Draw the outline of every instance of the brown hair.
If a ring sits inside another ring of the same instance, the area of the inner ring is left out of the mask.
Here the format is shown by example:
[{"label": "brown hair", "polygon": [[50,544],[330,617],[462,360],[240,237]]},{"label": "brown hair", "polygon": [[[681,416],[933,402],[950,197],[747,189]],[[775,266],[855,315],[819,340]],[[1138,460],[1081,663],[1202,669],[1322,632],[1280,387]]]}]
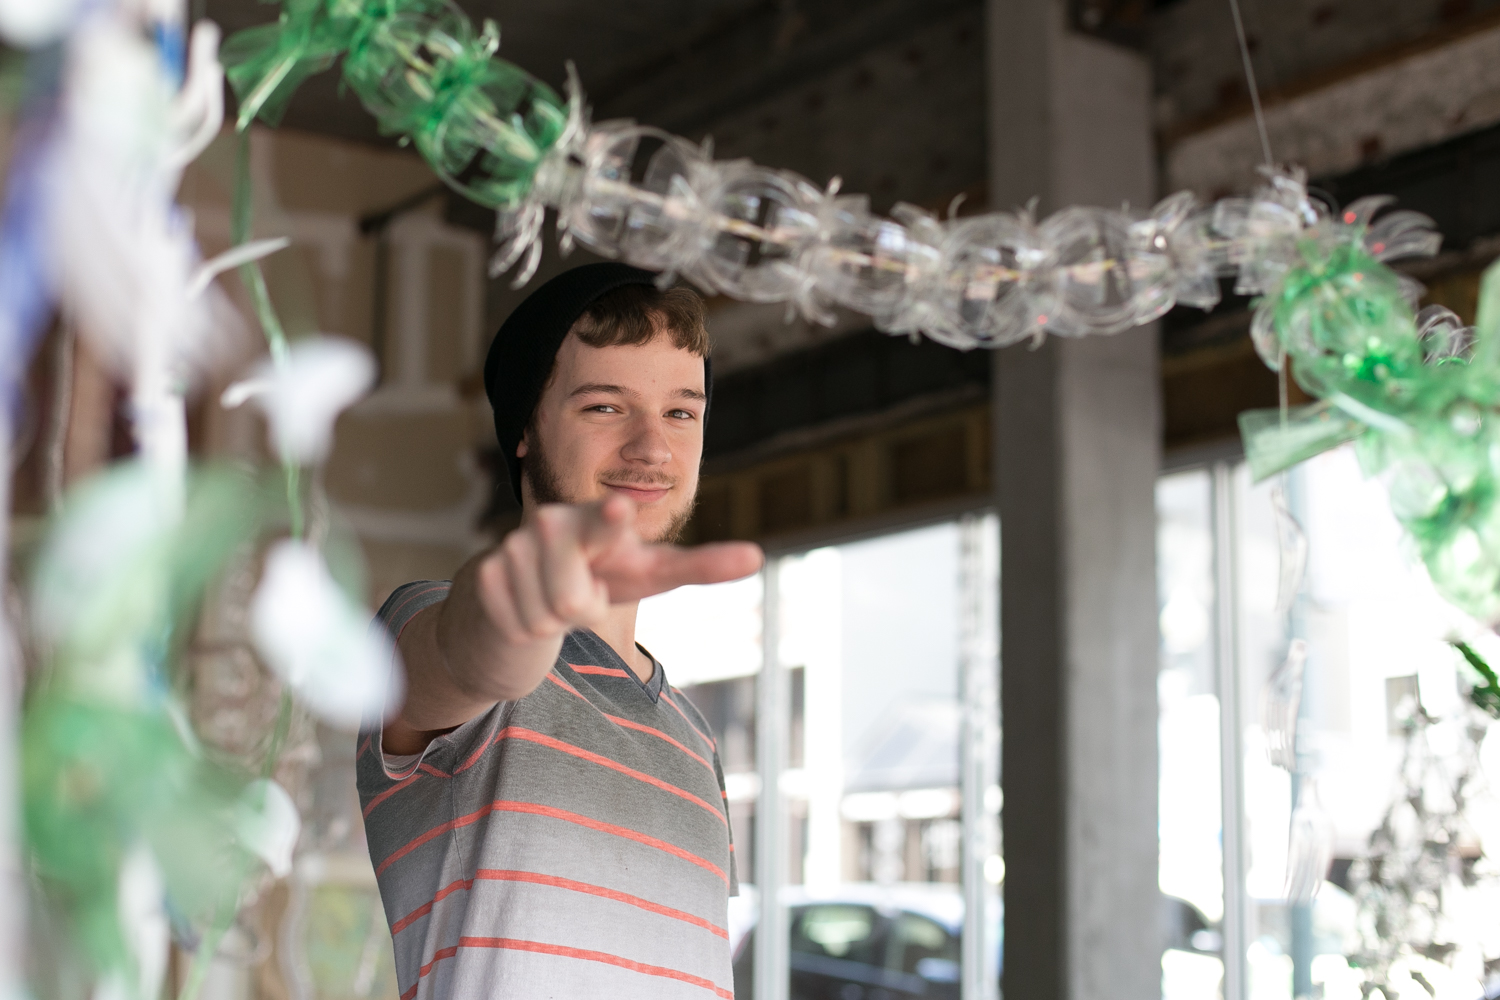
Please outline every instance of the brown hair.
[{"label": "brown hair", "polygon": [[674,287],[663,291],[651,285],[630,284],[619,287],[595,299],[568,331],[590,347],[627,346],[649,343],[663,327],[676,347],[701,357],[708,356],[710,344],[705,324],[705,310],[702,298],[690,288]]}]

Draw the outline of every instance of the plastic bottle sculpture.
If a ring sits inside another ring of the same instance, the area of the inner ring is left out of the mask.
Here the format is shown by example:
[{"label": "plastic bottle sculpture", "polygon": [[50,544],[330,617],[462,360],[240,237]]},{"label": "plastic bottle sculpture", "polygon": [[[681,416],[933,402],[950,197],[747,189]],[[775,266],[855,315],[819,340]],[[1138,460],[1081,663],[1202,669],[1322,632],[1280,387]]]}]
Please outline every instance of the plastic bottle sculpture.
[{"label": "plastic bottle sculpture", "polygon": [[1252,413],[1242,419],[1252,469],[1258,479],[1339,443],[1357,439],[1366,470],[1388,474],[1395,513],[1417,540],[1436,585],[1461,608],[1485,620],[1500,620],[1500,519],[1494,431],[1500,386],[1500,285],[1488,278],[1477,334],[1444,309],[1416,310],[1420,286],[1384,266],[1393,259],[1434,254],[1442,241],[1428,218],[1405,210],[1374,217],[1390,199],[1364,199],[1337,213],[1309,196],[1300,171],[1271,171],[1255,194],[1200,207],[1189,192],[1172,195],[1145,213],[1070,206],[1038,222],[1026,211],[942,220],[910,205],[897,205],[888,219],[870,212],[867,198],[746,160],[714,161],[709,149],[628,119],[591,124],[571,68],[569,100],[495,54],[500,33],[491,21],[478,32],[448,0],[285,0],[280,21],[233,36],[223,52],[228,75],[241,97],[240,127],[258,115],[274,123],[299,81],[343,58],[343,78],[388,132],[411,142],[452,188],[498,212],[492,274],[516,267],[519,284],[537,267],[544,210],[555,209],[561,241],[694,282],[706,291],[754,302],[785,302],[813,320],[830,321],[835,307],[865,312],[886,333],[926,336],[955,348],[998,347],[1032,338],[1116,333],[1156,319],[1177,304],[1211,308],[1220,298],[1219,278],[1235,276],[1237,293],[1258,296],[1252,333],[1261,356],[1273,370],[1284,366],[1320,403],[1288,414]]}]

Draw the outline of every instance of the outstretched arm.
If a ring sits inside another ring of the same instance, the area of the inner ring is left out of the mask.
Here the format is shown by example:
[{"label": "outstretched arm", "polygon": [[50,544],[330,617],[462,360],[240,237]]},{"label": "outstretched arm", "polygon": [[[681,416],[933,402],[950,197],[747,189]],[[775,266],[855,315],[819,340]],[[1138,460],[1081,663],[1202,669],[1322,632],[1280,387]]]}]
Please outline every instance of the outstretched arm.
[{"label": "outstretched arm", "polygon": [[483,713],[499,701],[519,699],[534,690],[554,664],[567,631],[601,622],[610,605],[634,601],[687,584],[715,583],[740,578],[758,570],[763,558],[758,547],[748,543],[723,543],[687,548],[644,542],[634,528],[634,506],[626,498],[616,497],[592,505],[546,505],[493,549],[469,560],[456,574],[448,598],[414,616],[400,636],[399,649],[407,672],[406,701],[399,715],[384,726],[384,750],[398,754],[419,752],[434,738]]}]

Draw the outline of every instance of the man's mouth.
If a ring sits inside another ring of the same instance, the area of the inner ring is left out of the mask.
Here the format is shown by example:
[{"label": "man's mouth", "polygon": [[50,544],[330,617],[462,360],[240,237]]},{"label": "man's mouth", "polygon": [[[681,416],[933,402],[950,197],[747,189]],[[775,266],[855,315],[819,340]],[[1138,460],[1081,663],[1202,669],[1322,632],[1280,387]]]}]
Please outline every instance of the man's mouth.
[{"label": "man's mouth", "polygon": [[604,486],[615,493],[626,496],[639,505],[647,505],[660,500],[667,496],[671,489],[670,484],[648,483],[616,483],[604,482]]}]

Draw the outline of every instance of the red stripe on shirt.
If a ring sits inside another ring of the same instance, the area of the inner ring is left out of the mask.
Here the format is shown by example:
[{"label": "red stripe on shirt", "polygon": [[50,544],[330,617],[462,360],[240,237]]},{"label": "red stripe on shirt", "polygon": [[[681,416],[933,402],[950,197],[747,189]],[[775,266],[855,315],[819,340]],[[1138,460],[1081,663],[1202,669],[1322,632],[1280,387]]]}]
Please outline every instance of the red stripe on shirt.
[{"label": "red stripe on shirt", "polygon": [[652,735],[668,743],[677,748],[710,771],[714,771],[713,765],[704,758],[664,732],[627,719],[604,713],[606,718],[618,725]]},{"label": "red stripe on shirt", "polygon": [[[535,731],[518,727],[508,727],[496,733],[473,752],[453,773],[458,774],[472,767],[490,747],[505,739],[516,738],[543,745],[608,768],[663,790],[705,808],[723,822],[728,822],[721,810],[698,797],[669,783],[587,750]],[[668,735],[632,721],[601,713],[613,722],[654,735],[676,746],[712,772],[713,768],[708,762]],[[418,775],[414,774],[371,799],[362,813],[367,818],[374,809],[395,793],[409,786]],[[423,763],[419,769],[435,776],[447,778],[452,776]]]},{"label": "red stripe on shirt", "polygon": [[[506,738],[519,738],[551,747],[609,768],[655,786],[706,808],[723,822],[728,822],[721,810],[677,787],[602,756],[533,731],[508,726],[476,748],[464,762],[454,769],[453,774],[461,773],[474,765],[491,746]],[[601,712],[604,717],[615,724],[654,736],[672,745],[713,773],[713,766],[706,759],[664,732],[624,718]],[[392,795],[410,785],[418,777],[414,774],[373,798],[362,811],[366,819],[374,809]],[[587,698],[553,672],[548,672],[545,678],[586,703]],[[712,744],[669,697],[667,701],[699,736]],[[589,667],[580,672],[624,674],[614,668]],[[418,769],[439,777],[452,777],[424,763]],[[578,666],[569,664],[576,671]]]},{"label": "red stripe on shirt", "polygon": [[395,923],[391,925],[391,933],[393,937],[397,935],[417,920],[431,912],[434,905],[453,893],[462,890],[468,890],[473,884],[474,879],[461,879],[453,882],[438,891],[432,900],[416,909]]},{"label": "red stripe on shirt", "polygon": [[[385,621],[396,618],[404,608],[416,599],[444,588],[440,585],[422,589],[403,598],[402,602],[394,609]],[[398,650],[401,636],[414,618],[415,615],[405,621],[393,637],[393,658]],[[392,792],[404,786],[405,782],[395,788],[388,790],[366,807],[364,814],[367,818],[370,810]],[[373,736],[368,736],[356,756],[357,761],[370,747]],[[382,755],[381,763],[383,767],[383,721],[376,731],[381,737],[382,746],[376,750]]]},{"label": "red stripe on shirt", "polygon": [[[542,744],[599,764],[658,787],[702,805],[706,805],[702,800],[676,787],[607,758],[532,730],[516,727],[508,727],[496,733],[473,751],[469,757],[453,771],[453,775],[458,774],[472,767],[492,746],[507,738],[518,738]],[[688,749],[660,732],[606,714],[609,719],[659,735],[690,753]],[[712,769],[701,757],[696,757],[699,761]]]},{"label": "red stripe on shirt", "polygon": [[459,774],[473,766],[491,746],[495,744],[501,737],[503,730],[493,735],[472,752],[469,758],[453,770],[454,775]]},{"label": "red stripe on shirt", "polygon": [[[700,755],[664,732],[624,718],[601,712],[605,718],[619,725],[658,737],[679,749],[712,772],[714,766]],[[588,702],[587,698],[579,692],[571,685],[557,677],[555,673],[549,673],[546,679],[575,697]]]},{"label": "red stripe on shirt", "polygon": [[421,979],[426,977],[439,961],[456,956],[458,946],[453,946],[441,949],[434,953],[433,958],[418,970],[418,981],[408,990],[401,995],[400,1000],[412,1000],[418,990]]},{"label": "red stripe on shirt", "polygon": [[578,665],[569,663],[569,667],[579,674],[607,676],[624,678],[631,676],[624,670],[617,668],[604,667],[592,665]]},{"label": "red stripe on shirt", "polygon": [[579,692],[571,685],[559,678],[554,671],[546,674],[546,679],[581,700],[588,702],[588,699]]},{"label": "red stripe on shirt", "polygon": [[[451,590],[451,585],[446,586],[438,584],[406,595],[400,604],[393,608],[387,620],[396,618],[404,608],[417,599],[428,594],[442,590]],[[403,623],[402,629],[404,630],[407,623]]]},{"label": "red stripe on shirt", "polygon": [[728,823],[720,808],[690,793],[667,782],[624,765],[604,756],[536,731],[512,726],[496,734],[495,742],[504,739],[519,739],[539,744],[599,765],[658,788],[701,807],[722,822]]},{"label": "red stripe on shirt", "polygon": [[711,751],[716,751],[716,744],[710,737],[697,727],[681,708],[676,703],[672,697],[666,695],[665,690],[663,696],[668,703],[683,719],[704,742],[709,747]]},{"label": "red stripe on shirt", "polygon": [[362,814],[364,818],[368,818],[370,814],[374,809],[388,798],[417,780],[421,772],[415,772],[386,790],[372,798],[363,809]]},{"label": "red stripe on shirt", "polygon": [[[461,937],[456,948],[476,948],[514,950],[596,962],[648,975],[675,980],[710,991],[724,1000],[734,1000],[733,992],[719,987],[710,980],[674,969],[651,965],[603,952],[540,942],[503,938]],[[452,957],[457,949],[444,949],[434,955],[433,960],[419,971],[419,983],[403,994],[401,1000],[410,1000],[414,997],[421,978],[428,974],[432,966],[442,959]]]},{"label": "red stripe on shirt", "polygon": [[376,875],[381,875],[396,861],[443,834],[472,824],[493,812],[513,812],[553,818],[653,847],[713,873],[727,885],[728,877],[721,868],[711,862],[663,840],[614,824],[608,823],[565,810],[534,803],[505,800],[496,800],[470,813],[434,827],[395,851],[377,866]]},{"label": "red stripe on shirt", "polygon": [[424,773],[441,778],[451,778],[449,774],[422,761],[409,776],[401,780],[390,788],[372,798],[370,802],[364,807],[362,814],[367,819],[373,810],[391,796],[407,787]]},{"label": "red stripe on shirt", "polygon": [[431,911],[435,904],[460,889],[469,890],[475,881],[507,881],[543,885],[597,896],[626,904],[702,928],[727,941],[728,931],[703,918],[632,895],[592,884],[561,877],[516,870],[479,869],[473,879],[458,880],[438,892],[432,901],[418,908],[390,927],[393,937]]}]

